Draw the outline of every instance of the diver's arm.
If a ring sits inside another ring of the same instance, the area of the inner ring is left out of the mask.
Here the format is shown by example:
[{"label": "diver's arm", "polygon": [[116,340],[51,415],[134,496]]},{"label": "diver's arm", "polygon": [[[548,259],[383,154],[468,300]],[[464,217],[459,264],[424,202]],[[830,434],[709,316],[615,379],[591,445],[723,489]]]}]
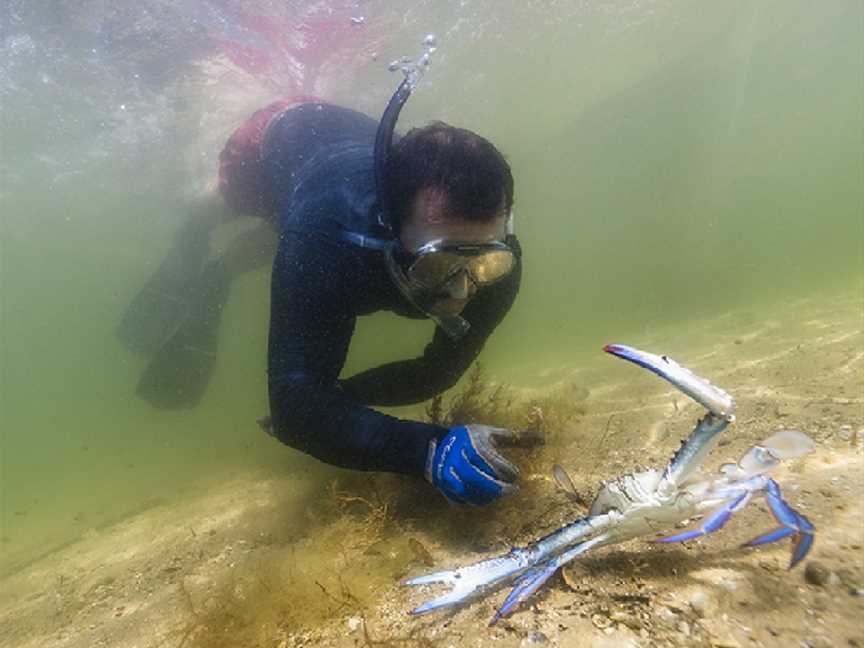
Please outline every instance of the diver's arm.
[{"label": "diver's arm", "polygon": [[[392,406],[411,404],[427,400],[453,386],[466,371],[479,354],[489,336],[502,320],[513,304],[521,282],[521,259],[513,273],[503,280],[479,291],[466,307],[462,315],[472,325],[465,336],[457,341],[452,340],[438,327],[431,343],[426,347],[422,356],[411,360],[393,362],[356,374],[340,382],[344,389],[358,402],[369,405]],[[517,256],[522,257],[517,244],[513,244],[517,251]]]},{"label": "diver's arm", "polygon": [[352,276],[356,275],[358,261],[346,247],[321,235],[290,233],[282,234],[273,269],[268,363],[270,404],[274,436],[289,445],[329,463],[353,469],[390,471],[418,475],[423,475],[430,440],[443,437],[448,429],[434,425],[397,419],[358,405],[338,384],[337,377],[343,365],[354,327],[352,306],[354,295]]}]

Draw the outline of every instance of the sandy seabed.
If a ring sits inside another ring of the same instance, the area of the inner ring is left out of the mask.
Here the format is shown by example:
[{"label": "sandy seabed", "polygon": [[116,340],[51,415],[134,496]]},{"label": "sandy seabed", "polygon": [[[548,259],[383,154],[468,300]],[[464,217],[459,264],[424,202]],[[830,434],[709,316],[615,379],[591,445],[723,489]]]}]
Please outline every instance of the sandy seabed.
[{"label": "sandy seabed", "polygon": [[402,578],[470,563],[527,542],[585,513],[585,507],[568,499],[549,476],[554,462],[567,468],[579,493],[589,500],[601,481],[644,466],[662,466],[692,427],[701,409],[654,377],[619,363],[586,372],[562,362],[560,384],[546,387],[564,394],[574,380],[579,382],[579,402],[539,450],[521,451],[522,487],[517,494],[483,510],[451,508],[423,484],[396,476],[334,472],[321,479],[248,475],[201,496],[154,507],[110,527],[87,530],[77,542],[45,556],[0,581],[0,645],[33,648],[248,646],[283,648],[298,646],[565,646],[593,648],[668,646],[748,647],[753,646],[864,646],[864,333],[861,295],[802,299],[765,312],[744,310],[664,329],[625,342],[672,356],[735,395],[739,415],[705,465],[707,474],[779,429],[803,430],[817,442],[809,456],[783,465],[774,474],[790,503],[813,522],[817,530],[814,548],[803,564],[789,572],[790,541],[752,549],[740,544],[776,524],[760,498],[715,535],[682,545],[656,545],[637,540],[592,552],[565,569],[512,615],[490,628],[487,624],[506,594],[500,588],[453,611],[412,618],[407,612],[440,591],[400,587]]}]

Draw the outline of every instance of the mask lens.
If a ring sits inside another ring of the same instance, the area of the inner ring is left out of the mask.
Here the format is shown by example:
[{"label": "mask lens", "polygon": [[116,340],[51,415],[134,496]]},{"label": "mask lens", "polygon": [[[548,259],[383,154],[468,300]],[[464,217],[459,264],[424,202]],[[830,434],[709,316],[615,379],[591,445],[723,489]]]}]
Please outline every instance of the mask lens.
[{"label": "mask lens", "polygon": [[476,255],[468,255],[445,251],[438,251],[421,254],[411,266],[409,272],[411,279],[419,285],[433,289],[440,286],[456,273],[462,270],[466,270],[473,282],[479,286],[483,286],[496,282],[511,272],[515,264],[515,258],[510,250],[493,250]]},{"label": "mask lens", "polygon": [[511,272],[515,265],[515,257],[509,249],[495,249],[480,251],[475,247],[460,247],[454,246],[451,250],[443,249],[419,253],[408,268],[407,273],[414,283],[425,288],[436,289],[460,271],[466,271],[473,282],[479,287],[496,282]]},{"label": "mask lens", "polygon": [[455,253],[443,252],[433,252],[420,256],[410,268],[411,279],[423,286],[429,288],[436,288],[446,281],[452,274],[465,266],[467,259]]},{"label": "mask lens", "polygon": [[496,282],[511,272],[513,269],[515,262],[512,252],[505,250],[489,251],[477,257],[470,258],[467,263],[466,267],[473,281],[479,286],[487,285]]}]

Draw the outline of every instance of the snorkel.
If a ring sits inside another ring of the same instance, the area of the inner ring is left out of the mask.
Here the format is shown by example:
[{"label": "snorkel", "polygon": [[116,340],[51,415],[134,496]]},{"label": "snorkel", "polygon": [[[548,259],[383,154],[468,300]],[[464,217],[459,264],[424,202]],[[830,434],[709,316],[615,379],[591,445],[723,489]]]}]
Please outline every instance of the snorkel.
[{"label": "snorkel", "polygon": [[433,295],[425,295],[412,284],[395,258],[395,247],[399,245],[398,231],[393,222],[391,201],[387,185],[388,168],[396,123],[403,107],[422,77],[436,48],[436,37],[430,34],[423,39],[424,52],[415,62],[406,56],[389,64],[390,71],[402,70],[404,78],[387,104],[376,133],[374,147],[374,175],[379,204],[378,225],[388,236],[388,244],[384,249],[389,273],[403,297],[417,309],[429,317],[451,338],[458,339],[464,336],[470,328],[470,323],[457,315],[435,312],[425,302],[432,302]]},{"label": "snorkel", "polygon": [[378,224],[389,234],[395,236],[396,232],[392,222],[391,204],[387,183],[387,174],[396,122],[404,105],[419,82],[430,62],[431,56],[436,50],[436,37],[430,33],[423,40],[424,51],[418,60],[413,62],[407,57],[391,62],[387,69],[391,71],[401,70],[405,77],[389,101],[379,123],[374,142],[374,175],[379,204]]}]

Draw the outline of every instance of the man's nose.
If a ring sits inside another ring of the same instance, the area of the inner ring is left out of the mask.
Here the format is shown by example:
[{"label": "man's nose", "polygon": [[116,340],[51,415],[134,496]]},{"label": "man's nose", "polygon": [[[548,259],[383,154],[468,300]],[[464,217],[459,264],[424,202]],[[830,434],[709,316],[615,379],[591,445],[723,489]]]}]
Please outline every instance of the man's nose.
[{"label": "man's nose", "polygon": [[449,296],[453,299],[465,300],[470,298],[476,293],[477,289],[476,285],[471,279],[467,271],[463,270],[453,276],[446,284],[446,289]]}]

